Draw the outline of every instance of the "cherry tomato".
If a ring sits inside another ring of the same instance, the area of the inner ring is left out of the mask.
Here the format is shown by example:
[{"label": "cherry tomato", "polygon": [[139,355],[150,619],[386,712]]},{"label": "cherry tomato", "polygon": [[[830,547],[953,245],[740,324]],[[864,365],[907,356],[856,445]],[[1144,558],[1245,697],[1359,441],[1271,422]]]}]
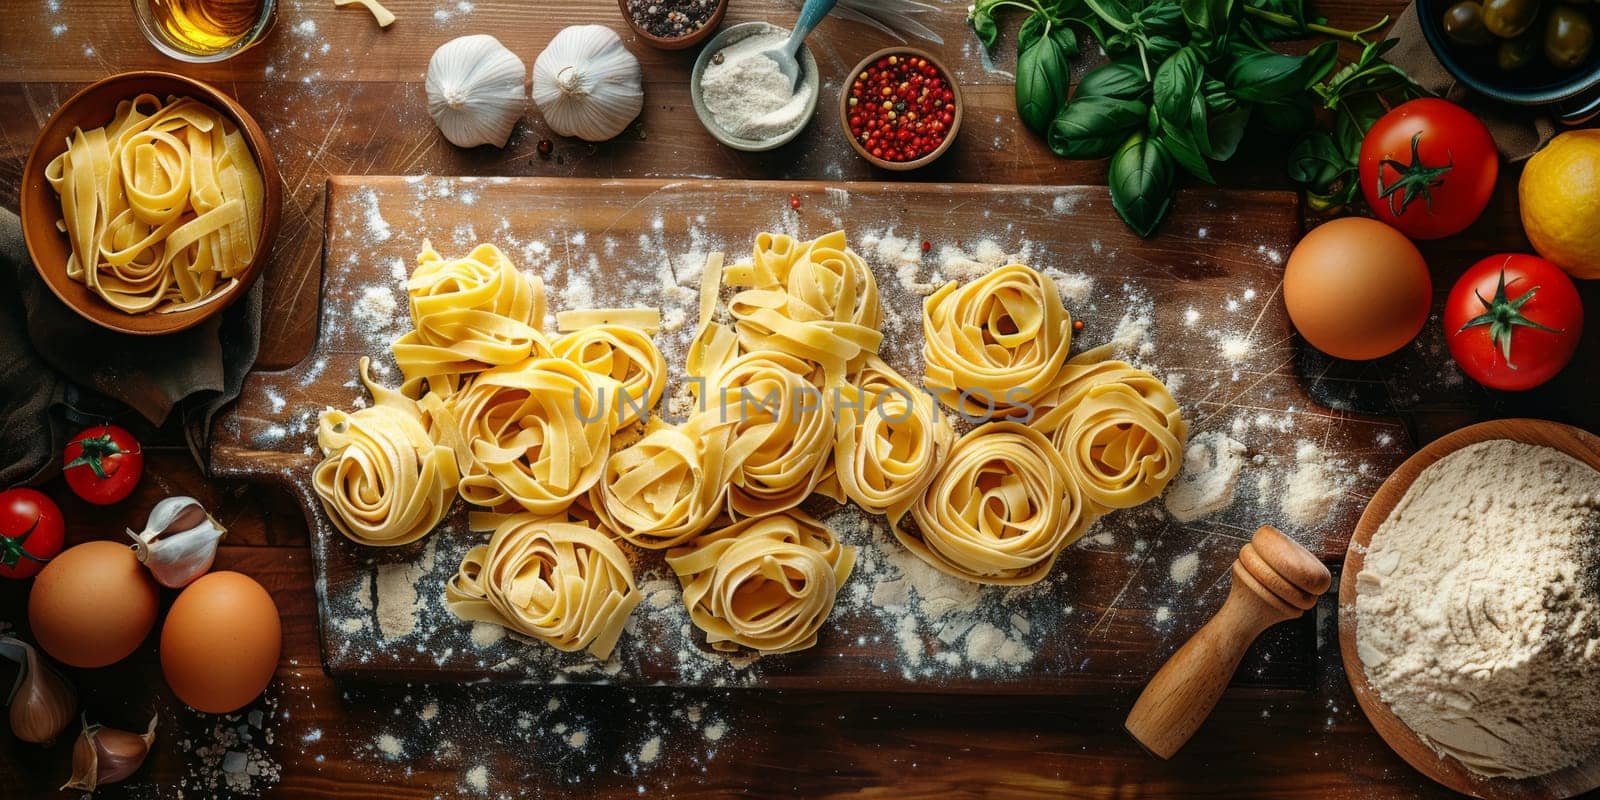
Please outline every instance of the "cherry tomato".
[{"label": "cherry tomato", "polygon": [[1434,98],[1423,98],[1403,103],[1377,120],[1365,136],[1360,150],[1359,173],[1364,196],[1376,217],[1415,239],[1433,239],[1453,235],[1467,228],[1481,215],[1493,192],[1498,173],[1498,153],[1488,129],[1477,117],[1454,103]]},{"label": "cherry tomato", "polygon": [[57,504],[43,493],[32,489],[18,487],[0,492],[0,577],[19,579],[29,578],[38,573],[47,562],[61,551],[64,532],[64,518]]},{"label": "cherry tomato", "polygon": [[129,432],[117,426],[103,425],[85,429],[70,440],[64,451],[64,475],[69,486],[76,495],[90,503],[106,505],[120,501],[131,493],[142,475],[143,457],[139,443]]},{"label": "cherry tomato", "polygon": [[1532,255],[1504,254],[1487,257],[1468,269],[1452,288],[1445,306],[1443,322],[1450,352],[1462,369],[1477,382],[1494,389],[1523,390],[1538,386],[1556,375],[1572,358],[1580,340],[1583,324],[1583,307],[1573,282],[1563,269],[1549,261]]}]

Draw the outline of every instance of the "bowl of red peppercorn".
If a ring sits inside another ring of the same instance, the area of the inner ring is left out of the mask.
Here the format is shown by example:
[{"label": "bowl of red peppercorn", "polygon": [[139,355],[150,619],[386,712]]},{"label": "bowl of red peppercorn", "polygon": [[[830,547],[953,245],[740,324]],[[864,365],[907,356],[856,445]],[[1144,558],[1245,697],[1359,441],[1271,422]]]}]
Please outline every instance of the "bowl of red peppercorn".
[{"label": "bowl of red peppercorn", "polygon": [[852,81],[841,95],[841,121],[852,148],[870,163],[887,170],[912,170],[937,160],[951,146],[960,127],[963,108],[960,90],[948,69],[931,54],[902,46],[883,49],[866,57],[852,70]]},{"label": "bowl of red peppercorn", "polygon": [[728,0],[617,0],[623,16],[635,33],[653,47],[666,50],[680,50],[699,44],[716,30],[727,10]]}]

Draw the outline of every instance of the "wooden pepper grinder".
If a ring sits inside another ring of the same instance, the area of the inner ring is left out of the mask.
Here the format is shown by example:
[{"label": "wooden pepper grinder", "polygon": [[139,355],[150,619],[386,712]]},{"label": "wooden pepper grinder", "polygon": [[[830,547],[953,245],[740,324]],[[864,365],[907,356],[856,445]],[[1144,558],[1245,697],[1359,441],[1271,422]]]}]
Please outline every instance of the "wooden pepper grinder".
[{"label": "wooden pepper grinder", "polygon": [[1170,658],[1144,689],[1126,720],[1124,728],[1152,753],[1166,760],[1182,747],[1209,715],[1251,643],[1271,625],[1303,616],[1331,586],[1331,574],[1317,557],[1272,526],[1261,526],[1232,565],[1233,584],[1225,603],[1215,616]]}]

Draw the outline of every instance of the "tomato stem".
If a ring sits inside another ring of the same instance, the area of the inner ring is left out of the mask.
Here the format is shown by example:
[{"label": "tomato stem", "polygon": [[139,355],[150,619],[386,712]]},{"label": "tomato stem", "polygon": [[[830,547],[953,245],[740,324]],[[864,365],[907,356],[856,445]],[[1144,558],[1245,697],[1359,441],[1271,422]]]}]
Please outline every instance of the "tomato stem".
[{"label": "tomato stem", "polygon": [[96,437],[86,438],[77,443],[81,446],[81,455],[65,464],[64,470],[84,465],[88,465],[98,478],[105,479],[109,477],[104,467],[104,460],[111,456],[127,453],[113,439],[109,432]]},{"label": "tomato stem", "polygon": [[[1419,196],[1423,198],[1427,207],[1431,211],[1431,190],[1444,184],[1443,178],[1453,167],[1453,155],[1447,164],[1437,167],[1428,167],[1422,161],[1419,150],[1423,133],[1418,130],[1411,139],[1411,163],[1405,164],[1393,159],[1383,159],[1379,165],[1376,182],[1379,197],[1386,199],[1390,210],[1396,217],[1402,216],[1411,203]],[[1386,185],[1384,178],[1385,168],[1390,168],[1400,175],[1399,179]]]},{"label": "tomato stem", "polygon": [[49,559],[42,559],[25,550],[24,546],[39,524],[39,519],[35,518],[26,531],[16,537],[0,536],[0,566],[9,567],[14,567],[23,559],[42,565],[46,563]]},{"label": "tomato stem", "polygon": [[1517,369],[1511,358],[1511,349],[1514,330],[1518,327],[1525,327],[1552,333],[1559,333],[1563,331],[1534,322],[1522,314],[1521,309],[1533,298],[1541,287],[1535,286],[1515,300],[1509,300],[1507,296],[1506,272],[1503,267],[1500,272],[1497,288],[1493,299],[1486,299],[1478,292],[1473,292],[1485,308],[1485,312],[1467,322],[1457,332],[1463,332],[1472,327],[1488,326],[1492,344],[1499,348],[1508,368]]}]

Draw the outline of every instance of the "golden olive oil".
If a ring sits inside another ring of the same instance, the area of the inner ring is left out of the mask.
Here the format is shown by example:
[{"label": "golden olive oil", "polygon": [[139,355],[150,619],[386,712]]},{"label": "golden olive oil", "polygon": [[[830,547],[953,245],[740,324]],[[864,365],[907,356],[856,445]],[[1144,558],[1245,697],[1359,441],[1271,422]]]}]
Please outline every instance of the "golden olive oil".
[{"label": "golden olive oil", "polygon": [[258,30],[258,24],[268,9],[267,0],[143,0],[158,32],[169,46],[196,56],[209,56],[253,43],[243,41],[253,35],[264,36],[265,29]]}]

